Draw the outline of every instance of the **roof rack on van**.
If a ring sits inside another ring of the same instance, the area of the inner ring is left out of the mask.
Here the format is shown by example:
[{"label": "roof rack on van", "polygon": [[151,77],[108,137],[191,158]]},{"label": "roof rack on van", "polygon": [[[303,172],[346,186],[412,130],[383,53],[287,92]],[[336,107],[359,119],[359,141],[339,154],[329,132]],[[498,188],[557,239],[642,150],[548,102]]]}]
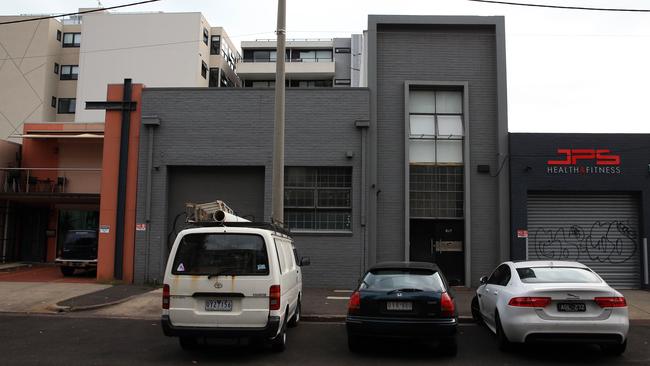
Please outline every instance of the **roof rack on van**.
[{"label": "roof rack on van", "polygon": [[203,227],[239,227],[258,228],[270,230],[286,235],[291,235],[290,230],[287,228],[280,225],[275,224],[266,222],[231,222],[225,221],[221,222],[209,221],[197,221],[193,222],[187,222],[188,226]]}]

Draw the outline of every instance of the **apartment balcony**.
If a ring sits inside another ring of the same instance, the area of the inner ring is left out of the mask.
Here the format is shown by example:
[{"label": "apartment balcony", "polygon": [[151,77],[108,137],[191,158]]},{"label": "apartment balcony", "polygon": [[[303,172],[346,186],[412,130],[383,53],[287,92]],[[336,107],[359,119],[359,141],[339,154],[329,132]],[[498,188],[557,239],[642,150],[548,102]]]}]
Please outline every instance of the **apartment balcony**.
[{"label": "apartment balcony", "polygon": [[[288,59],[285,65],[285,72],[288,79],[294,78],[307,79],[318,79],[333,78],[335,75],[335,62],[331,59],[313,59]],[[275,60],[253,60],[241,59],[237,65],[237,73],[241,79],[248,80],[267,80],[275,78],[276,68]]]},{"label": "apartment balcony", "polygon": [[101,169],[87,168],[0,168],[0,199],[6,199],[14,201],[39,202],[98,202],[100,193],[101,175]]}]

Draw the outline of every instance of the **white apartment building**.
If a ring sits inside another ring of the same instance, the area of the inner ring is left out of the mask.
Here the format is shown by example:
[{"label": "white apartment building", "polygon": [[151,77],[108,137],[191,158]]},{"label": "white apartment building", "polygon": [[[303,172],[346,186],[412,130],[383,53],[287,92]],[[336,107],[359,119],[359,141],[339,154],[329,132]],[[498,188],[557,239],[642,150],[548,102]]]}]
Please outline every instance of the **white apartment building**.
[{"label": "white apartment building", "polygon": [[[362,60],[362,50],[363,44],[362,35],[352,35],[352,38],[310,39],[289,39],[286,43],[286,87],[354,87],[365,86],[360,79]],[[237,64],[237,72],[244,87],[273,87],[275,83],[275,62],[277,58],[277,45],[275,39],[259,39],[254,41],[242,41],[241,45],[243,57]]]},{"label": "white apartment building", "polygon": [[[149,87],[200,87],[241,86],[235,71],[236,60],[241,56],[223,28],[210,26],[201,13],[114,13],[102,11],[61,20],[51,19],[4,25],[0,25],[0,139],[22,132],[22,124],[26,122],[104,122],[104,111],[85,110],[85,102],[106,100],[106,84],[123,82],[124,78],[130,78],[136,83],[142,83]],[[32,18],[36,15],[0,16],[0,22]]]}]

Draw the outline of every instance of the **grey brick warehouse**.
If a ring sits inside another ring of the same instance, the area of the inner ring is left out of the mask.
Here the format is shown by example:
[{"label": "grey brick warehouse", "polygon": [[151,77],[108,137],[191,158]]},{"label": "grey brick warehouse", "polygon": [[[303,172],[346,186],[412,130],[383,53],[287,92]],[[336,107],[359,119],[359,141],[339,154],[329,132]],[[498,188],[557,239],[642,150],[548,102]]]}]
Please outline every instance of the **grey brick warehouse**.
[{"label": "grey brick warehouse", "polygon": [[[241,215],[260,221],[270,219],[271,207],[272,146],[274,91],[269,89],[148,88],[143,95],[143,126],[140,145],[137,222],[149,222],[148,231],[136,233],[135,282],[161,282],[167,257],[169,241],[182,226],[183,217],[179,217],[174,231],[174,218],[183,211],[185,202],[204,202],[223,199]],[[337,179],[340,170],[349,175],[349,181],[332,188],[335,192],[339,189],[349,196],[348,210],[327,210],[315,214],[335,214],[344,211],[350,216],[347,227],[294,230],[296,244],[301,255],[312,257],[312,265],[304,270],[305,282],[310,286],[350,287],[356,282],[362,269],[362,235],[360,226],[361,132],[355,125],[355,121],[368,121],[368,90],[364,88],[325,88],[321,89],[287,89],[285,164],[296,168],[295,185],[304,186],[304,193],[310,193],[311,184],[305,184],[304,175],[319,174],[320,179]],[[297,214],[314,215],[313,211],[297,209]],[[149,189],[147,182],[149,170],[151,174]],[[319,190],[321,196],[332,192]],[[287,187],[293,178],[288,176]]]},{"label": "grey brick warehouse", "polygon": [[405,259],[437,262],[450,279],[459,284],[476,285],[480,276],[488,273],[498,262],[509,258],[509,215],[504,17],[490,17],[370,16],[368,28],[368,85],[371,92],[371,117],[369,133],[369,155],[374,159],[367,168],[370,179],[368,241],[369,262]]},{"label": "grey brick warehouse", "polygon": [[[289,224],[301,255],[311,256],[312,266],[305,268],[305,287],[354,287],[362,271],[374,262],[390,260],[436,261],[454,284],[473,285],[501,260],[509,259],[509,203],[504,21],[502,17],[370,16],[366,37],[355,36],[355,42],[363,38],[360,79],[367,83],[368,88],[288,88],[286,98],[285,221]],[[143,127],[140,140],[137,222],[150,224],[147,231],[136,232],[135,282],[161,282],[169,245],[182,221],[183,204],[188,201],[200,202],[224,199],[242,216],[269,221],[271,210],[271,161],[273,118],[273,89],[226,89],[151,88],[143,91]]]}]

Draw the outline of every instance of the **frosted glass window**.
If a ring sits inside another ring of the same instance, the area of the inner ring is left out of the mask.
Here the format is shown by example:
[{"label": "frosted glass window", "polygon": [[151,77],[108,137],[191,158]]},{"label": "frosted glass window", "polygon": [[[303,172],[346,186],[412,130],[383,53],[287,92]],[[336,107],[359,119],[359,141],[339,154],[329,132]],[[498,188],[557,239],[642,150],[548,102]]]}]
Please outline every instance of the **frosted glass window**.
[{"label": "frosted glass window", "polygon": [[431,115],[410,115],[410,135],[415,137],[435,136],[435,117]]},{"label": "frosted glass window", "polygon": [[462,113],[462,92],[441,91],[436,93],[436,107],[437,113]]},{"label": "frosted glass window", "polygon": [[453,115],[454,116],[440,115],[438,117],[438,137],[446,137],[453,136],[458,137],[463,136],[463,129],[462,120],[461,116]]},{"label": "frosted glass window", "polygon": [[435,149],[436,145],[435,141],[431,140],[410,140],[409,151],[409,161],[412,163],[431,163],[435,162]]},{"label": "frosted glass window", "polygon": [[431,91],[421,91],[417,90],[415,91],[410,91],[409,98],[409,113],[435,113],[435,92]]},{"label": "frosted glass window", "polygon": [[437,140],[436,146],[437,154],[437,163],[463,163],[462,140]]}]

